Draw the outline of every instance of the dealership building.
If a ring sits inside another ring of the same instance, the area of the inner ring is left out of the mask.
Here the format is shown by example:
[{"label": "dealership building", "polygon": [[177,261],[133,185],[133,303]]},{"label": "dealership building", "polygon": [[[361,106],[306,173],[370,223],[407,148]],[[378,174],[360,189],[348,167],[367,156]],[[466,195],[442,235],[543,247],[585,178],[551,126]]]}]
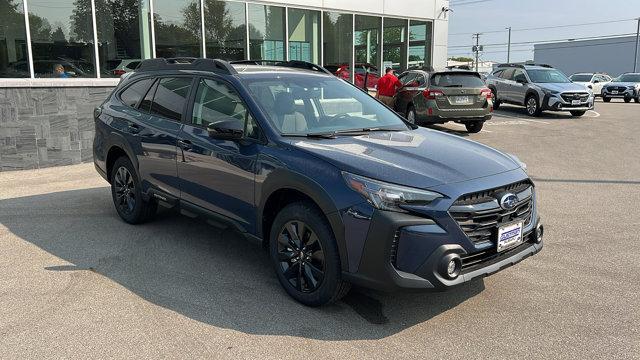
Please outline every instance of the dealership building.
[{"label": "dealership building", "polygon": [[202,57],[232,60],[254,59],[271,60],[302,60],[324,65],[329,69],[341,69],[343,76],[353,81],[361,72],[370,71],[382,74],[384,67],[390,66],[400,71],[412,67],[446,65],[448,27],[447,0],[321,0],[261,1],[183,0],[0,0],[0,171],[37,168],[91,161],[94,123],[91,114],[118,82],[119,76],[134,69],[141,60],[156,57]]}]

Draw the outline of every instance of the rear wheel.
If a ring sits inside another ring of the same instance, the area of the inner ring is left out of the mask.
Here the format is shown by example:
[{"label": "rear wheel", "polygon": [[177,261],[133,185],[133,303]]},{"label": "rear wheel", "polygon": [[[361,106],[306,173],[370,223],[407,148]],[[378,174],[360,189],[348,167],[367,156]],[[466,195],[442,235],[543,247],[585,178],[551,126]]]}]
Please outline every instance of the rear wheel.
[{"label": "rear wheel", "polygon": [[529,116],[536,117],[540,115],[541,111],[538,99],[535,95],[529,95],[526,99],[526,103],[525,101],[527,113]]},{"label": "rear wheel", "polygon": [[467,132],[472,133],[477,133],[481,131],[483,127],[484,122],[482,121],[479,121],[475,122],[469,122],[465,123],[465,126],[467,130]]},{"label": "rear wheel", "polygon": [[491,88],[492,95],[493,101],[493,108],[494,110],[498,110],[499,109],[501,104],[497,97],[497,93],[495,89]]},{"label": "rear wheel", "polygon": [[114,162],[111,178],[111,184],[112,196],[116,210],[121,218],[128,223],[133,224],[138,224],[151,219],[157,210],[157,202],[153,201],[146,201],[142,198],[142,194],[139,180],[136,172],[130,160],[126,157],[120,157]]},{"label": "rear wheel", "polygon": [[307,202],[297,202],[283,208],[274,220],[270,236],[270,254],[279,281],[289,295],[303,304],[309,306],[319,306],[334,302],[346,295],[350,288],[350,284],[342,280],[340,259],[336,241],[332,230],[322,212],[315,206]]},{"label": "rear wheel", "polygon": [[603,95],[603,96],[602,98],[605,103],[607,103],[611,101],[611,98],[607,97]]},{"label": "rear wheel", "polygon": [[576,117],[580,117],[583,116],[586,112],[587,111],[570,111],[571,115]]},{"label": "rear wheel", "polygon": [[407,121],[408,121],[413,124],[417,123],[416,122],[416,114],[415,109],[413,105],[410,105],[407,110],[406,117]]}]

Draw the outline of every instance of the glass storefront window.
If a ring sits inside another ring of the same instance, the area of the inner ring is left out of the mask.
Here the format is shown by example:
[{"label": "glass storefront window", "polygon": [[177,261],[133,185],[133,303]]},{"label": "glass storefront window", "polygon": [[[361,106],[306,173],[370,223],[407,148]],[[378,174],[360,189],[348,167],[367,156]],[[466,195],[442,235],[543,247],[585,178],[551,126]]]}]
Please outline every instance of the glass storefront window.
[{"label": "glass storefront window", "polygon": [[320,12],[318,11],[288,8],[288,16],[289,56],[289,60],[298,60],[310,62],[316,64],[320,64]]},{"label": "glass storefront window", "polygon": [[323,12],[323,46],[324,62],[323,66],[337,76],[346,80],[352,80],[353,40],[353,16],[350,14],[343,14],[335,12]]},{"label": "glass storefront window", "polygon": [[24,22],[24,11],[22,1],[18,0],[0,0],[0,77],[16,78],[25,77],[30,77],[30,71],[28,61],[25,25]]},{"label": "glass storefront window", "polygon": [[246,24],[245,3],[213,0],[204,0],[204,7],[205,30],[206,48],[206,53],[208,58],[218,58],[226,60],[239,60],[246,59],[245,53],[246,39]]},{"label": "glass storefront window", "polygon": [[371,70],[377,73],[380,66],[380,57],[379,49],[381,34],[381,18],[378,17],[355,15],[355,61],[356,72],[359,67],[371,68],[371,66],[376,68]]},{"label": "glass storefront window", "polygon": [[409,59],[408,68],[421,68],[425,66],[431,66],[431,53],[430,55],[432,32],[432,22],[418,21],[410,20],[409,41],[410,41],[409,48]]},{"label": "glass storefront window", "polygon": [[119,77],[125,73],[133,71],[139,64],[141,60],[151,58],[151,38],[149,26],[148,1],[130,1],[126,2],[109,0],[95,0],[96,14],[96,25],[98,36],[98,49],[101,77]]},{"label": "glass storefront window", "polygon": [[91,4],[91,0],[29,0],[28,4],[30,29],[35,77],[58,77],[62,78],[75,77],[95,77],[94,40]]},{"label": "glass storefront window", "polygon": [[198,0],[154,0],[154,24],[156,52],[156,57],[163,57],[167,58],[176,57],[201,57],[201,16],[199,2]]},{"label": "glass storefront window", "polygon": [[249,39],[250,59],[275,60],[285,60],[285,9],[281,7],[253,4],[249,4]]},{"label": "glass storefront window", "polygon": [[384,73],[385,68],[389,65],[398,73],[407,69],[407,39],[406,35],[407,31],[407,20],[384,17],[384,22],[383,39],[384,43],[383,48],[383,65],[381,69]]}]

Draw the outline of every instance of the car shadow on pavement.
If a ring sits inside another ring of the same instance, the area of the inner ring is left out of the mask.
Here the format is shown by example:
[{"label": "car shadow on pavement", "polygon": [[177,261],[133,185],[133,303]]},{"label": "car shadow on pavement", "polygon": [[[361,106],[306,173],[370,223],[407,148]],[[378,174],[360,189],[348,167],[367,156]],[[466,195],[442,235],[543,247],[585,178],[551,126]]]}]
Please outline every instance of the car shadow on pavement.
[{"label": "car shadow on pavement", "polygon": [[317,308],[306,307],[294,301],[283,291],[272,270],[267,253],[259,242],[249,240],[232,230],[222,230],[168,210],[161,210],[154,222],[136,226],[129,225],[120,220],[113,208],[109,188],[103,187],[0,200],[0,222],[18,237],[70,263],[65,265],[43,263],[42,267],[53,272],[90,271],[108,278],[150,302],[197,321],[221,328],[231,329],[250,334],[269,335],[284,335],[324,340],[355,340],[378,339],[390,336],[453,308],[484,290],[483,280],[477,280],[443,293],[381,293],[369,290],[355,289],[341,301],[333,305]]},{"label": "car shadow on pavement", "polygon": [[521,106],[506,105],[502,104],[499,110],[494,111],[494,116],[502,116],[515,117],[528,120],[560,120],[575,119],[579,119],[579,117],[574,117],[568,112],[561,112],[543,111],[541,115],[537,117],[533,117],[528,115],[525,108]]}]

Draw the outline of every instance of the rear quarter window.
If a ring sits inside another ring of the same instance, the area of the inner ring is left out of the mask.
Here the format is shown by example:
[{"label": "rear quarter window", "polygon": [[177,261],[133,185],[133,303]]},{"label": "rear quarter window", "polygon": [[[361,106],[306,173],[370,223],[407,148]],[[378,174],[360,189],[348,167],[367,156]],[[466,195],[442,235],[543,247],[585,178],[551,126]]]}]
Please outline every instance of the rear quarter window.
[{"label": "rear quarter window", "polygon": [[469,87],[473,88],[478,87],[484,87],[484,82],[478,77],[474,74],[457,74],[436,74],[431,77],[431,84],[438,87]]},{"label": "rear quarter window", "polygon": [[144,79],[133,83],[120,93],[120,98],[127,106],[135,107],[142,98],[147,92],[153,81],[153,79]]}]

